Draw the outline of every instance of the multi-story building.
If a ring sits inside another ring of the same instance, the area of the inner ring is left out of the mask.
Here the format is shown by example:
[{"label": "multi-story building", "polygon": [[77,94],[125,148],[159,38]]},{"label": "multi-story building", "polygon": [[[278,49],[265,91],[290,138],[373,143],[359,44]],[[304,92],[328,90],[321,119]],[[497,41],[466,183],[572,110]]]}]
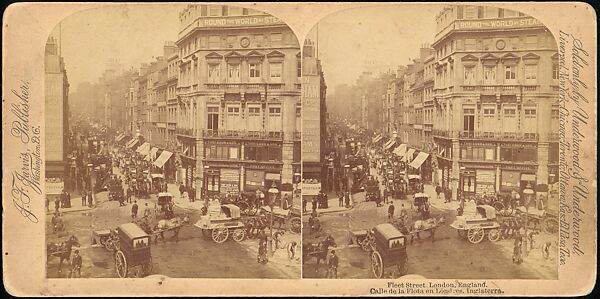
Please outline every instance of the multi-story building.
[{"label": "multi-story building", "polygon": [[548,29],[536,19],[511,10],[478,6],[453,6],[445,8],[436,18],[437,31],[433,45],[435,52],[435,67],[433,133],[438,150],[436,154],[439,169],[438,173],[442,185],[451,187],[455,200],[459,191],[465,196],[516,189],[520,190],[528,184],[541,185],[555,182],[558,178],[558,85],[558,59],[556,42]]},{"label": "multi-story building", "polygon": [[179,100],[179,119],[176,133],[181,143],[183,156],[182,166],[186,168],[187,184],[191,184],[192,176],[197,191],[201,187],[209,193],[237,193],[245,191],[254,191],[259,188],[268,189],[274,184],[282,191],[292,190],[293,173],[300,173],[300,139],[296,127],[296,121],[300,105],[300,69],[301,61],[299,44],[293,32],[284,22],[273,16],[246,8],[214,5],[190,5],[180,13],[181,28],[176,44],[179,50],[179,75],[177,91]]},{"label": "multi-story building", "polygon": [[328,135],[326,121],[327,117],[326,96],[326,85],[320,59],[316,58],[315,45],[312,40],[306,40],[303,46],[302,73],[302,103],[303,113],[298,112],[298,116],[296,128],[297,132],[302,131],[302,178],[317,181],[321,184],[320,188],[324,190],[330,190],[332,183],[333,174],[328,171],[329,164],[325,161],[325,156],[327,152],[326,141]]},{"label": "multi-story building", "polygon": [[167,164],[174,167],[169,167],[169,176],[173,175],[176,182],[185,182],[185,175],[182,171],[181,152],[181,146],[178,144],[176,136],[176,129],[179,110],[178,110],[177,87],[179,68],[179,60],[178,51],[173,42],[169,42],[167,45],[172,47],[173,53],[165,57],[167,58],[166,95],[166,120],[167,124],[166,149],[174,153],[175,158],[174,158],[173,164]]},{"label": "multi-story building", "polygon": [[45,144],[45,162],[46,196],[57,196],[64,188],[71,189],[65,183],[69,181],[70,165],[68,160],[69,142],[69,102],[68,98],[69,90],[69,85],[63,57],[60,56],[56,39],[50,37],[47,42],[45,48]]}]

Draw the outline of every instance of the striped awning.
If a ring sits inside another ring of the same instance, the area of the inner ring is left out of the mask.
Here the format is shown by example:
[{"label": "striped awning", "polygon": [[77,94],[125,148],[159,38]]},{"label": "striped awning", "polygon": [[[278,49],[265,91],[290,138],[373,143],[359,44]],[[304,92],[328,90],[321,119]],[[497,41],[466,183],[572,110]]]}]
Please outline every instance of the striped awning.
[{"label": "striped awning", "polygon": [[419,152],[419,153],[415,159],[409,164],[410,166],[416,169],[420,168],[421,166],[424,162],[429,156],[430,155],[424,152]]},{"label": "striped awning", "polygon": [[387,143],[384,144],[384,149],[386,150],[390,148],[395,144],[395,140],[394,139],[390,139]]},{"label": "striped awning", "polygon": [[115,142],[119,142],[126,136],[122,133],[120,134],[115,138]]},{"label": "striped awning", "polygon": [[131,148],[138,143],[138,139],[136,138],[133,139],[129,141],[131,142],[127,143],[127,146],[125,147],[130,148]]},{"label": "striped awning", "polygon": [[383,136],[382,135],[378,135],[374,137],[372,141],[374,143],[376,143],[383,139]]},{"label": "striped awning", "polygon": [[161,154],[156,160],[153,164],[159,168],[164,166],[164,165],[174,153],[164,150]]}]

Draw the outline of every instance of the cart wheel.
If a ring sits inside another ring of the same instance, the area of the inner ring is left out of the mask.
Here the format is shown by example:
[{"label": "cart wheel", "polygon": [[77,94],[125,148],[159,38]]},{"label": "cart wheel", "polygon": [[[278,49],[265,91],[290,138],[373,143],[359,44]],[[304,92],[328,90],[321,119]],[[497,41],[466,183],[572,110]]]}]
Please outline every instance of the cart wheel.
[{"label": "cart wheel", "polygon": [[210,239],[211,235],[212,235],[212,231],[209,229],[202,229],[202,235],[204,239]]},{"label": "cart wheel", "polygon": [[290,230],[295,233],[300,233],[301,231],[301,227],[302,223],[300,218],[299,217],[295,217],[290,220]]},{"label": "cart wheel", "polygon": [[406,275],[408,272],[408,258],[405,254],[404,257],[401,259],[400,264],[397,265],[400,277],[401,276]]},{"label": "cart wheel", "polygon": [[128,270],[127,260],[126,259],[123,252],[120,250],[116,252],[115,257],[115,268],[117,273],[120,278],[123,278],[127,276]]},{"label": "cart wheel", "polygon": [[361,249],[366,252],[370,251],[371,249],[370,243],[368,238],[364,238],[360,243]]},{"label": "cart wheel", "polygon": [[245,229],[241,228],[237,228],[233,230],[233,232],[232,237],[234,241],[239,242],[243,241],[246,236],[246,232]]},{"label": "cart wheel", "polygon": [[479,227],[475,227],[477,228],[472,228],[468,230],[467,234],[469,242],[473,243],[471,244],[476,244],[482,241],[484,237],[485,233],[484,234],[484,229]]},{"label": "cart wheel", "polygon": [[553,218],[549,218],[545,219],[544,224],[544,230],[548,233],[554,233],[558,232],[559,223],[558,222],[556,218],[552,217]]},{"label": "cart wheel", "polygon": [[487,234],[488,240],[493,242],[497,242],[500,238],[500,233],[498,229],[490,229]]},{"label": "cart wheel", "polygon": [[212,230],[212,238],[214,242],[218,243],[222,243],[226,241],[229,235],[229,230],[226,228],[217,228]]},{"label": "cart wheel", "polygon": [[464,229],[461,229],[457,230],[457,232],[460,238],[461,238],[465,239],[467,236],[467,231],[463,230]]},{"label": "cart wheel", "polygon": [[379,279],[382,278],[384,271],[384,266],[381,255],[378,251],[374,251],[371,255],[371,264],[373,273],[375,277]]},{"label": "cart wheel", "polygon": [[152,259],[150,256],[149,259],[146,264],[144,264],[140,267],[142,267],[142,275],[147,276],[151,274],[153,267]]},{"label": "cart wheel", "polygon": [[105,249],[109,251],[111,251],[116,248],[115,247],[113,241],[109,239],[110,240],[106,240],[103,245],[104,245]]},{"label": "cart wheel", "polygon": [[500,213],[500,215],[507,217],[513,215],[514,211],[513,207],[510,205],[506,206],[504,208]]}]

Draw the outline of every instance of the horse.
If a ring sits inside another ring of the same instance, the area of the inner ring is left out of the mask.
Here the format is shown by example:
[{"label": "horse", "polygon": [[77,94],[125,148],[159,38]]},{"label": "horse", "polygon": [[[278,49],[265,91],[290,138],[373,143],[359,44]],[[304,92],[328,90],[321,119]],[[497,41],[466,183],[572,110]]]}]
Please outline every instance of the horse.
[{"label": "horse", "polygon": [[79,247],[80,243],[75,235],[71,235],[69,239],[63,242],[59,243],[47,243],[47,265],[51,257],[54,256],[58,257],[60,261],[59,260],[58,272],[61,273],[62,268],[62,264],[64,260],[69,260],[71,255],[72,246]]},{"label": "horse", "polygon": [[314,244],[312,243],[304,243],[302,249],[303,261],[302,259],[303,264],[306,262],[308,257],[316,257],[317,260],[315,268],[315,272],[318,273],[319,264],[321,260],[325,260],[329,251],[329,246],[338,247],[333,237],[330,235],[326,237],[326,238],[319,242]]}]

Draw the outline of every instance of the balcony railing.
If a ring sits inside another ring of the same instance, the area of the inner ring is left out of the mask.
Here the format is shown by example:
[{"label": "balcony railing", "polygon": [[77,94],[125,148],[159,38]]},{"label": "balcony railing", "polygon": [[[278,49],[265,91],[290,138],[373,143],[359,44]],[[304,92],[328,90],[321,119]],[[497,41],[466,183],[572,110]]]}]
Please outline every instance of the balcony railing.
[{"label": "balcony railing", "polygon": [[284,89],[285,83],[208,83],[204,85],[206,89],[211,90],[215,90],[225,92],[264,92],[266,87],[269,90],[279,90]]},{"label": "balcony railing", "polygon": [[180,128],[176,128],[175,130],[175,134],[177,135],[191,137],[195,137],[199,136],[200,130],[194,129]]},{"label": "balcony railing", "polygon": [[283,133],[281,132],[252,131],[239,130],[203,130],[201,135],[205,138],[230,138],[235,139],[239,138],[250,139],[275,140],[283,140]]},{"label": "balcony railing", "polygon": [[514,94],[522,92],[535,92],[539,89],[539,85],[462,85],[460,89],[464,92],[470,92],[493,93],[503,93]]},{"label": "balcony railing", "polygon": [[432,135],[439,138],[457,138],[466,140],[470,139],[477,140],[488,140],[511,141],[539,141],[539,134],[535,133],[509,132],[487,132],[465,131],[432,130]]},{"label": "balcony railing", "polygon": [[533,141],[538,141],[538,133],[507,132],[484,132],[464,131],[460,131],[459,134],[459,138],[464,139],[481,139],[504,140]]}]

